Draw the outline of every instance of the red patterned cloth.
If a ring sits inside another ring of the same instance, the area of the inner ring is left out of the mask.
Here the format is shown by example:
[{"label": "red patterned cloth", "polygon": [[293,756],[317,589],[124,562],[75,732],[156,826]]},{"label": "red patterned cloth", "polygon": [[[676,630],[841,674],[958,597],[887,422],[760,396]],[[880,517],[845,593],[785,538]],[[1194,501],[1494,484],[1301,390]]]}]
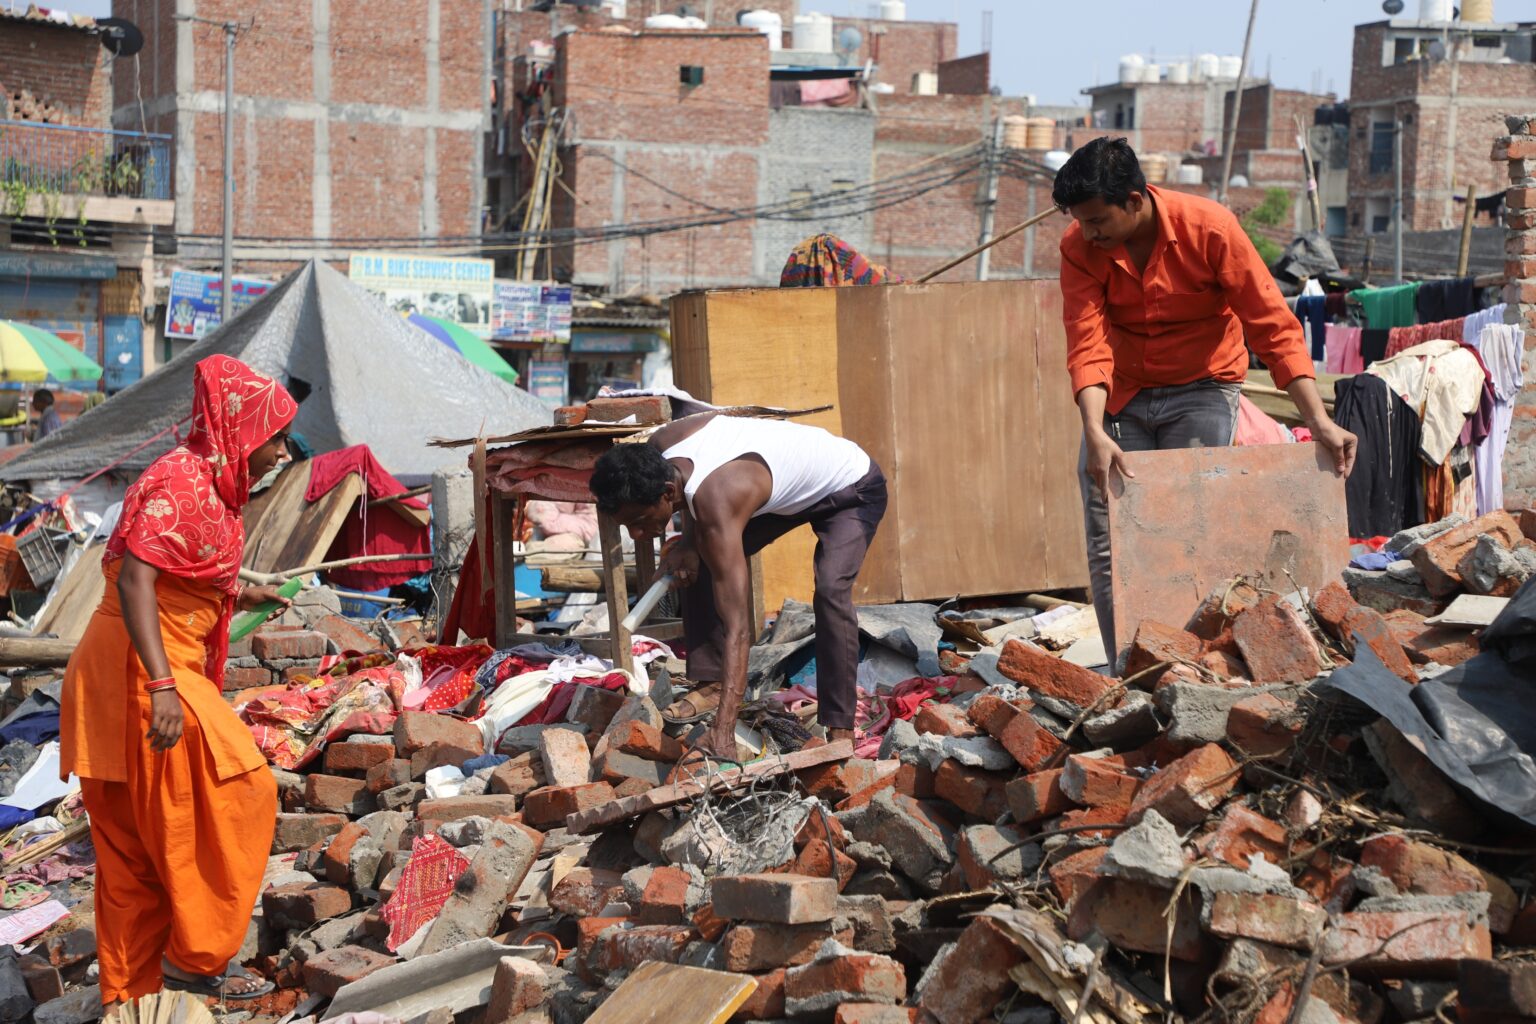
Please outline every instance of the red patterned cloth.
[{"label": "red patterned cloth", "polygon": [[211,583],[226,594],[220,618],[209,638],[205,674],[222,687],[244,538],[241,512],[250,492],[249,456],[286,427],[297,413],[297,404],[280,384],[232,357],[217,354],[200,361],[195,368],[192,426],[186,442],[154,462],[125,494],[121,516],[104,553],[104,566],[130,552],[138,559],[170,575]]},{"label": "red patterned cloth", "polygon": [[487,645],[470,645],[461,647],[434,645],[402,652],[421,661],[422,685],[410,691],[402,701],[402,707],[409,710],[426,711],[444,711],[459,706],[473,693],[477,671],[495,651]]},{"label": "red patterned cloth", "polygon": [[431,834],[415,840],[410,858],[403,870],[399,884],[382,911],[383,918],[391,926],[385,947],[393,953],[422,927],[436,918],[453,891],[456,882],[469,866],[467,858],[437,835]]},{"label": "red patterned cloth", "polygon": [[829,234],[820,234],[804,240],[794,248],[781,272],[780,287],[856,286],[902,283],[902,278],[881,265],[871,263],[857,250],[839,238]]}]

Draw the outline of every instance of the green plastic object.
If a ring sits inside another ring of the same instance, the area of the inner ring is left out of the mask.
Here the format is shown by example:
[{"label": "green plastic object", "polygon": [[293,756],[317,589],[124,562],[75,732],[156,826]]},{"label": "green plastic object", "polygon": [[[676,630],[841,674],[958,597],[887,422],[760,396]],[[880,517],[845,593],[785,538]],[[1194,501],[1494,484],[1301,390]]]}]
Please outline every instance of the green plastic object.
[{"label": "green plastic object", "polygon": [[[256,609],[243,613],[235,619],[231,627],[230,636],[230,643],[237,642],[253,632],[268,619],[272,612],[280,607],[276,601],[262,603]],[[279,593],[285,598],[291,599],[297,595],[302,588],[303,582],[302,577],[294,577],[283,584],[279,589]]]}]

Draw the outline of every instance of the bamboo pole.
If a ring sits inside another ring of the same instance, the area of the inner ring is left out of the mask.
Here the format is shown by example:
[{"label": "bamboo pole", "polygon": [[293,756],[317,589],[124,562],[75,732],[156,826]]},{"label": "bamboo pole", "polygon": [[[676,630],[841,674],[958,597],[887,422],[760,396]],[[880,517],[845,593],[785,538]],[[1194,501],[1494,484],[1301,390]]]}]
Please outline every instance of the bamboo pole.
[{"label": "bamboo pole", "polygon": [[966,262],[972,258],[1020,232],[1041,222],[1058,211],[1052,206],[943,265],[923,275],[915,283],[922,284]]}]

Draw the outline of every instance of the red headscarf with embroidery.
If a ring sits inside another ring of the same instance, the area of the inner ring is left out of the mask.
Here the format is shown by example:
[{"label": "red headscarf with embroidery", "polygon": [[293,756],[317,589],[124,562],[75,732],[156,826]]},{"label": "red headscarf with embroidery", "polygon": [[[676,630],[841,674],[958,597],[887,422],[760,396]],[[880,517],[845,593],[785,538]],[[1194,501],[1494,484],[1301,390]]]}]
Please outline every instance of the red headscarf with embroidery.
[{"label": "red headscarf with embroidery", "polygon": [[140,560],[168,574],[210,583],[225,594],[220,619],[208,639],[207,675],[221,686],[244,541],[242,510],[251,490],[248,457],[291,422],[298,406],[284,386],[230,356],[214,355],[200,361],[195,368],[192,425],[186,442],[155,461],[126,493],[118,523],[108,543],[103,562],[109,563],[131,552]]}]

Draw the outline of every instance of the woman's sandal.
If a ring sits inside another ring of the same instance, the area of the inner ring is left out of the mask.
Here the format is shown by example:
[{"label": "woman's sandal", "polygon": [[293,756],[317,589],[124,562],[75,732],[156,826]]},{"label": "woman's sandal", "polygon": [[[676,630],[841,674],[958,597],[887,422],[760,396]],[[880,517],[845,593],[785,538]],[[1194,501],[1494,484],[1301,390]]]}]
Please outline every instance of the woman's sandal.
[{"label": "woman's sandal", "polygon": [[[269,980],[262,979],[239,964],[233,963],[222,974],[211,976],[199,976],[189,979],[179,978],[169,974],[164,974],[164,987],[171,990],[184,991],[198,995],[211,997],[227,1001],[243,1001],[256,999],[275,991],[275,984]],[[261,985],[247,992],[226,991],[229,981],[236,978],[262,981]]]},{"label": "woman's sandal", "polygon": [[687,725],[697,723],[713,716],[720,702],[724,686],[720,682],[702,684],[674,702],[662,711],[662,718],[666,723],[674,725]]}]

